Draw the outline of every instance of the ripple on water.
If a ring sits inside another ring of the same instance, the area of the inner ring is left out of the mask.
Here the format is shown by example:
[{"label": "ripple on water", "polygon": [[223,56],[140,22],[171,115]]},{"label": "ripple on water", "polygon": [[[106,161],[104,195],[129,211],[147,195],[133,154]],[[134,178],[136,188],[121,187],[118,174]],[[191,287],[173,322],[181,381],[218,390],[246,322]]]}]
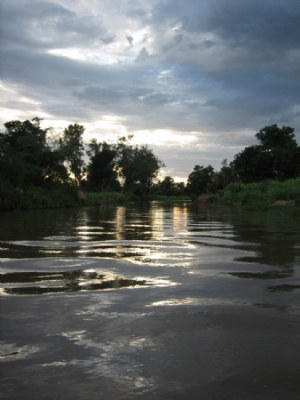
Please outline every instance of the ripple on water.
[{"label": "ripple on water", "polygon": [[[83,259],[63,259],[55,258],[51,259],[46,259],[9,260],[1,265],[3,266],[0,275],[0,295],[39,295],[61,293],[90,292],[92,291],[115,290],[127,288],[158,287],[164,287],[177,285],[165,276],[141,276],[137,273],[124,270],[124,265],[129,268],[129,264],[116,262],[113,265],[110,259],[93,260]],[[140,268],[138,272],[143,272]]]},{"label": "ripple on water", "polygon": [[31,345],[18,346],[14,343],[9,342],[5,341],[0,341],[0,360],[2,361],[6,361],[19,360],[24,359],[29,356],[40,351],[40,347]]}]

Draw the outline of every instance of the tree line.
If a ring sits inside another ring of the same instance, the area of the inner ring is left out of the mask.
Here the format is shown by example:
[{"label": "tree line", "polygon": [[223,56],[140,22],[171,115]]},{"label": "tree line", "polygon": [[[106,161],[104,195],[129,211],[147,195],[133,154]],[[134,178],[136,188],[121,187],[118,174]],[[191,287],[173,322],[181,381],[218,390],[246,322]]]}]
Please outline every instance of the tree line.
[{"label": "tree line", "polygon": [[212,166],[196,165],[189,175],[186,183],[176,183],[172,177],[168,176],[161,180],[156,180],[160,170],[164,165],[147,145],[135,146],[130,143],[131,137],[119,137],[115,144],[94,139],[85,145],[83,141],[84,127],[77,123],[71,124],[65,128],[61,135],[55,135],[51,128],[42,129],[40,118],[35,118],[30,121],[10,121],[4,124],[5,128],[4,132],[0,132],[0,182],[13,187],[23,188],[28,187],[48,187],[59,184],[75,185],[86,191],[121,191],[134,193],[139,195],[151,193],[172,196],[185,195],[198,196],[204,193],[214,193],[225,188],[229,184],[233,182],[249,183],[271,179],[283,180],[298,177],[300,173],[300,148],[296,141],[293,128],[284,126],[280,128],[276,125],[267,126],[259,131],[256,135],[259,143],[245,148],[235,156],[232,162],[223,161],[221,169],[216,172]]},{"label": "tree line", "polygon": [[0,180],[14,187],[21,187],[36,186],[41,187],[56,184],[71,184],[90,191],[121,191],[148,192],[163,163],[157,158],[148,146],[134,146],[130,144],[130,137],[120,137],[116,143],[100,142],[93,138],[86,146],[83,141],[84,127],[77,123],[69,125],[58,138],[54,135],[51,128],[42,129],[40,119],[36,118],[30,121],[11,121],[4,124],[6,130],[0,133]]},{"label": "tree line", "polygon": [[206,167],[197,164],[188,178],[187,186],[190,193],[197,196],[203,193],[215,193],[223,189],[231,183],[236,182],[246,183],[259,182],[269,180],[275,180],[282,181],[298,177],[300,176],[300,147],[297,143],[293,128],[286,126],[279,127],[275,124],[265,127],[258,132],[255,136],[259,143],[258,144],[246,147],[234,157],[233,161],[229,163],[225,159],[222,163],[222,168],[218,171],[214,171],[214,168],[210,165]]}]

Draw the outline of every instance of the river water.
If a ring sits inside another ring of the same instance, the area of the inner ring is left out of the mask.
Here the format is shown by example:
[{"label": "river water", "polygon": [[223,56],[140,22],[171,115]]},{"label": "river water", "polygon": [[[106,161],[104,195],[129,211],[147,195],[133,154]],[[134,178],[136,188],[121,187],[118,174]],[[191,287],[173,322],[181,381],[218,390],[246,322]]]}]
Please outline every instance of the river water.
[{"label": "river water", "polygon": [[300,228],[299,219],[277,215],[250,213],[226,209],[194,209],[187,201],[169,205],[154,202],[138,206],[107,206],[91,208],[0,213],[1,321],[0,360],[1,399],[20,400],[86,399],[213,400],[279,400],[300,399]]}]

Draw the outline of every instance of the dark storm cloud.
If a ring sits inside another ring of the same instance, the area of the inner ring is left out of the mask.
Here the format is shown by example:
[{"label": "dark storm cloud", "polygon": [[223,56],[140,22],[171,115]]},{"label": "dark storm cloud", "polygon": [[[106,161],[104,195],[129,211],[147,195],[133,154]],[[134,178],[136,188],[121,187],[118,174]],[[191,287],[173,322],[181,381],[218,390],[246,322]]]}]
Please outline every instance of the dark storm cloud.
[{"label": "dark storm cloud", "polygon": [[166,0],[168,1],[158,2],[153,14],[153,20],[155,24],[158,22],[166,25],[181,22],[183,30],[196,33],[207,32],[215,33],[226,40],[229,40],[232,45],[240,45],[257,46],[266,50],[265,45],[267,43],[271,44],[271,48],[283,48],[284,50],[298,46],[300,37],[299,24],[300,9],[298,0],[253,0],[249,1],[231,0],[209,0],[184,2],[180,0]]},{"label": "dark storm cloud", "polygon": [[[271,122],[278,123],[295,123],[299,127],[298,114],[294,109],[300,98],[299,76],[300,60],[300,34],[299,25],[300,3],[296,1],[253,1],[243,2],[236,0],[214,0],[186,3],[179,0],[159,2],[153,13],[152,22],[157,29],[158,44],[160,49],[157,53],[162,63],[168,62],[180,66],[180,71],[177,75],[178,82],[186,82],[190,95],[194,99],[206,97],[206,101],[199,105],[197,115],[190,107],[190,115],[196,125],[209,129],[226,131],[247,128],[257,129],[261,125]],[[201,84],[206,81],[206,88]]]},{"label": "dark storm cloud", "polygon": [[[263,74],[271,72],[278,74],[288,75],[291,71],[298,69],[299,63],[299,54],[300,32],[299,28],[300,4],[297,0],[287,1],[283,0],[279,1],[257,0],[250,1],[230,0],[213,0],[198,2],[189,2],[189,6],[180,0],[159,2],[153,14],[153,23],[161,27],[158,35],[163,35],[162,46],[168,58],[168,49],[174,58],[180,57],[180,52],[190,50],[190,58],[185,58],[186,63],[192,62],[197,64],[193,57],[193,51],[197,56],[199,65],[211,53],[203,52],[204,47],[218,50],[218,54],[213,56],[210,66],[206,64],[204,68],[207,72],[215,69],[217,60],[222,60],[219,70],[223,72],[242,69],[244,72],[256,70]],[[175,26],[173,34],[167,36],[161,33]],[[196,34],[196,40],[192,42],[190,34]],[[213,35],[210,40],[206,39],[207,35]],[[226,75],[223,80],[226,84]],[[296,69],[294,63],[298,63]],[[222,47],[218,47],[221,43]]]},{"label": "dark storm cloud", "polygon": [[[88,87],[81,91],[74,92],[74,95],[91,103],[91,105],[96,104],[107,105],[107,112],[116,104],[125,104],[125,112],[128,111],[130,102],[135,107],[140,105],[153,107],[154,106],[160,107],[167,104],[172,100],[170,95],[143,88],[128,88],[124,89],[113,86],[108,87]],[[118,109],[119,113],[120,109]]]},{"label": "dark storm cloud", "polygon": [[[221,36],[231,41],[233,45],[241,45],[258,50],[284,51],[299,45],[300,34],[299,27],[299,3],[297,0],[281,1],[268,0],[264,1],[258,0],[243,2],[238,0],[224,1],[219,1],[213,0],[214,6],[206,19],[206,29],[215,31]],[[267,43],[271,47],[266,47]]]},{"label": "dark storm cloud", "polygon": [[[47,1],[25,0],[1,0],[1,56],[0,73],[2,82],[13,85],[21,96],[27,96],[41,104],[41,109],[55,118],[88,120],[95,115],[110,114],[122,117],[129,132],[140,129],[169,129],[184,133],[194,131],[200,143],[205,131],[206,150],[178,149],[178,157],[194,160],[197,152],[206,161],[227,158],[238,148],[254,142],[253,134],[264,126],[272,123],[291,125],[300,133],[300,31],[299,27],[300,5],[299,0],[253,0],[249,1],[231,0],[153,0],[84,2],[67,0]],[[72,48],[80,49],[83,53],[91,49],[96,60],[99,51],[99,59],[107,54],[116,58],[111,62],[94,62],[93,56],[82,61],[63,56],[62,50]],[[178,163],[168,148],[158,150],[174,164]],[[24,109],[24,103],[10,100],[5,107]],[[53,54],[59,48],[61,53]]]},{"label": "dark storm cloud", "polygon": [[8,0],[2,0],[1,7],[1,39],[3,46],[9,48],[18,47],[49,49],[57,47],[65,47],[71,45],[105,43],[113,41],[114,35],[106,30],[100,17],[87,17],[78,15],[60,4],[48,1]]},{"label": "dark storm cloud", "polygon": [[107,83],[108,79],[120,80],[118,71],[107,66],[96,66],[90,63],[84,63],[81,61],[53,55],[36,51],[22,50],[5,50],[1,52],[1,65],[2,63],[1,73],[2,77],[8,80],[17,81],[24,84],[27,82],[31,85],[38,85],[42,84],[46,87],[59,86],[62,91],[65,89],[62,85],[66,82],[71,79],[75,85],[86,85],[88,82],[97,80],[100,84],[103,82]]}]

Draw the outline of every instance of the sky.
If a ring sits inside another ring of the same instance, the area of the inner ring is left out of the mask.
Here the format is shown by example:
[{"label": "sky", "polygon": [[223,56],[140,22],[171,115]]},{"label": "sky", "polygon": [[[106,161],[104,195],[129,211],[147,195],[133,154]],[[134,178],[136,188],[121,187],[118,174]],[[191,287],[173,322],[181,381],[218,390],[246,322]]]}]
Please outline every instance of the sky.
[{"label": "sky", "polygon": [[196,165],[211,165],[218,171],[223,160],[232,161],[235,155],[245,147],[256,143],[255,133],[269,124],[287,125],[295,128],[296,139],[300,144],[300,0],[0,0],[0,124],[13,120],[24,120],[36,117],[43,118],[43,127],[53,127],[59,133],[70,124],[77,122],[85,127],[84,141],[88,142],[92,139],[114,141],[121,136],[134,134],[133,144],[148,145],[165,165],[162,175],[169,175],[178,180],[184,180]]}]

